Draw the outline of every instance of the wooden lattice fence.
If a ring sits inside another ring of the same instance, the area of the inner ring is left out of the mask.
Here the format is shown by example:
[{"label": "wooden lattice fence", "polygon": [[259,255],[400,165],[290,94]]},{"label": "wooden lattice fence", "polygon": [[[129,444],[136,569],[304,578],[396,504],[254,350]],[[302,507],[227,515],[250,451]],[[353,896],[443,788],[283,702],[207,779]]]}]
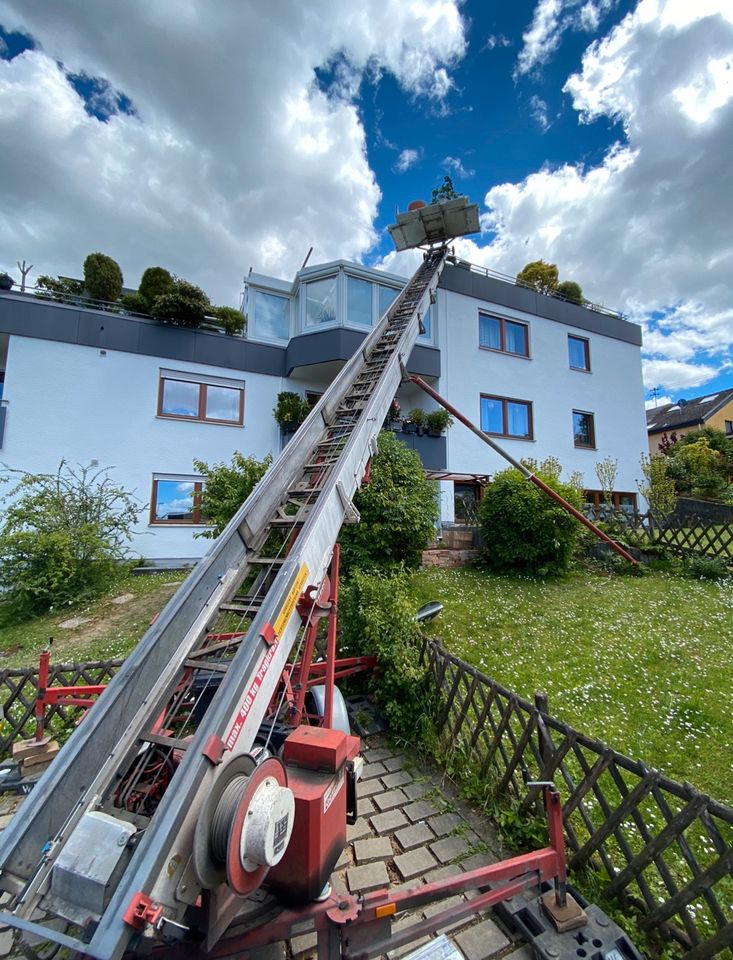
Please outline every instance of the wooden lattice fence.
[{"label": "wooden lattice fence", "polygon": [[[0,757],[6,756],[15,740],[33,736],[35,729],[35,716],[34,711],[38,689],[38,671],[34,667],[0,670],[0,708],[2,715],[0,742]],[[80,664],[49,665],[49,686],[56,685],[67,686],[104,684],[109,681],[123,661],[118,659]],[[65,729],[81,715],[79,708],[56,705],[46,707],[45,715],[46,729],[53,734]]]},{"label": "wooden lattice fence", "polygon": [[592,510],[592,519],[610,519],[632,538],[636,535],[642,538],[641,547],[644,540],[656,546],[661,546],[673,553],[720,558],[729,563],[733,563],[733,523],[688,514],[670,516],[662,523],[655,522],[650,514],[625,514],[621,512],[615,512],[610,516],[602,510]]},{"label": "wooden lattice fence", "polygon": [[532,811],[540,801],[541,787],[526,788],[526,781],[555,780],[563,795],[570,868],[590,867],[604,878],[604,895],[629,899],[643,912],[642,928],[663,930],[686,948],[685,960],[699,960],[729,952],[733,942],[733,809],[698,792],[691,784],[679,784],[551,717],[541,695],[531,704],[444,650],[437,641],[427,640],[423,653],[439,694],[439,725],[449,741],[479,768],[480,775],[498,794],[513,793],[523,813]]}]

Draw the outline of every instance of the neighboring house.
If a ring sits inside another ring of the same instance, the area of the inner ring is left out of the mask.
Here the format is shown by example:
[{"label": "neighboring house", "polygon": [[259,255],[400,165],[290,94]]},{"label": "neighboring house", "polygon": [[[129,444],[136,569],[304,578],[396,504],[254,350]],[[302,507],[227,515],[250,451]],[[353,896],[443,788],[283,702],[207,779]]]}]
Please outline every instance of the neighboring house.
[{"label": "neighboring house", "polygon": [[[342,261],[303,268],[292,283],[252,273],[246,279],[244,306],[249,325],[245,338],[160,324],[155,320],[103,312],[11,293],[0,296],[0,369],[5,379],[0,422],[0,463],[33,472],[54,470],[61,459],[115,467],[112,477],[148,505],[133,548],[147,558],[193,558],[205,552],[209,542],[193,536],[203,529],[198,503],[202,480],[193,473],[193,458],[227,462],[235,450],[258,457],[279,453],[284,441],[272,415],[278,392],[289,389],[316,396],[323,391],[402,288],[403,278]],[[566,472],[582,471],[591,501],[599,496],[594,469],[598,460],[608,456],[618,459],[617,503],[635,506],[639,456],[646,446],[640,355],[641,328],[612,313],[599,312],[539,294],[460,261],[447,266],[408,365],[518,458],[557,456]],[[444,437],[405,437],[419,452],[427,469],[440,480],[443,522],[467,517],[488,476],[506,465],[501,458],[458,423]],[[398,393],[403,415],[413,407],[433,408],[434,404],[415,386],[403,385]]]},{"label": "neighboring house", "polygon": [[733,436],[733,388],[686,400],[681,399],[674,403],[666,404],[646,410],[649,450],[652,455],[660,453],[660,442],[665,434],[670,435],[673,431],[678,439],[688,433],[709,425],[723,431],[729,436]]}]

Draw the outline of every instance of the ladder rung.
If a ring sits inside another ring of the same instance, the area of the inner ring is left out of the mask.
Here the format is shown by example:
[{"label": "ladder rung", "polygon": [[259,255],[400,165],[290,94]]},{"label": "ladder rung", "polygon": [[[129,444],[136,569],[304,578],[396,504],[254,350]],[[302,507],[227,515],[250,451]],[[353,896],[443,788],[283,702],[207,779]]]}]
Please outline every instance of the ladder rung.
[{"label": "ladder rung", "polygon": [[218,662],[210,662],[198,658],[194,659],[186,659],[184,662],[184,666],[196,669],[204,670],[208,672],[225,673],[229,670],[229,665]]},{"label": "ladder rung", "polygon": [[170,747],[174,749],[186,750],[189,746],[189,742],[177,738],[151,733],[145,733],[140,736],[140,740],[153,744]]}]

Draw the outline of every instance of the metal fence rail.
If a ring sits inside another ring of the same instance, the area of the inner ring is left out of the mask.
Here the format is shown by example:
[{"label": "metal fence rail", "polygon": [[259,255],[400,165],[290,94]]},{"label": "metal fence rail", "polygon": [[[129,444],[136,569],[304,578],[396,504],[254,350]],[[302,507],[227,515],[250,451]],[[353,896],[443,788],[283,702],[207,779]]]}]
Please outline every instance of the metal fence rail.
[{"label": "metal fence rail", "polygon": [[540,787],[526,788],[526,781],[554,780],[564,792],[564,816],[571,868],[589,867],[606,878],[604,895],[627,897],[642,910],[641,928],[663,930],[684,946],[686,960],[700,960],[720,954],[733,945],[733,809],[697,791],[690,783],[680,784],[577,731],[549,714],[546,701],[540,694],[533,705],[449,653],[436,640],[427,640],[422,653],[439,694],[439,728],[497,793],[513,793],[520,805],[520,812],[531,812],[540,798]]},{"label": "metal fence rail", "polygon": [[[17,668],[0,670],[0,709],[2,716],[0,739],[0,757],[5,757],[10,751],[12,744],[15,740],[32,737],[35,731],[35,716],[34,712],[38,691],[38,670],[34,668]],[[49,665],[49,685],[73,686],[102,684],[109,681],[123,661],[119,659],[78,664]],[[75,721],[80,715],[81,709],[62,705],[50,705],[45,712],[46,728],[52,735]]]}]

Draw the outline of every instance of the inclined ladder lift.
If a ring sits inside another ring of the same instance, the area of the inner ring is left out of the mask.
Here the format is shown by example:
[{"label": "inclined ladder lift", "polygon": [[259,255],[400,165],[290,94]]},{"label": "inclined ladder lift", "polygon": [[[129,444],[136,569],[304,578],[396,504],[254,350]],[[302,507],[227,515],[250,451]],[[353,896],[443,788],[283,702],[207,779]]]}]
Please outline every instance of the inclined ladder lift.
[{"label": "inclined ladder lift", "polygon": [[[30,935],[100,960],[164,949],[188,956],[233,956],[306,927],[319,931],[319,957],[372,957],[397,944],[387,929],[396,911],[472,888],[480,893],[462,914],[489,906],[536,882],[556,879],[559,900],[565,901],[562,823],[557,793],[545,788],[552,843],[544,850],[411,893],[380,891],[362,898],[330,892],[327,880],[345,844],[347,818],[355,818],[360,742],[350,735],[345,710],[334,680],[364,666],[364,660],[336,661],[335,640],[339,532],[343,522],[358,521],[352,498],[365,477],[381,429],[446,261],[449,239],[478,229],[478,210],[460,198],[400,214],[393,235],[398,248],[427,245],[422,264],[354,356],[349,360],[271,468],[136,647],[0,837],[0,917],[21,939]],[[318,623],[328,617],[327,651],[318,655]],[[450,910],[433,921],[431,931],[456,918]]]}]

